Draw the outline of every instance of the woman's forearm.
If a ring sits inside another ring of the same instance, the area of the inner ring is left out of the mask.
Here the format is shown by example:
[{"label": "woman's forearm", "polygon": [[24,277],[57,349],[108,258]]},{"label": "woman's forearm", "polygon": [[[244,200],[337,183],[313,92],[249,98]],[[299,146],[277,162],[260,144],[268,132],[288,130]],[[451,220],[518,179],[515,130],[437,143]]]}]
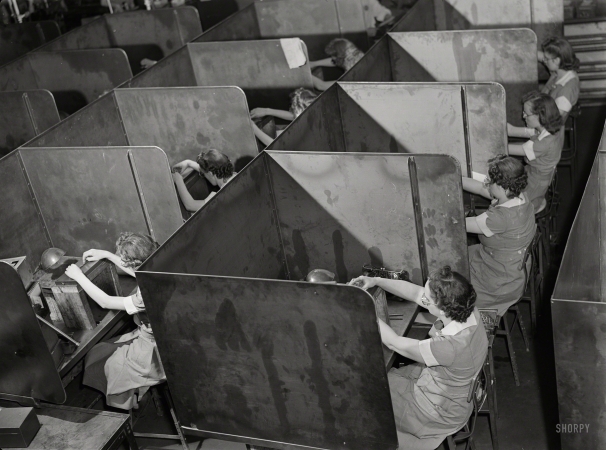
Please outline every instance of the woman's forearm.
[{"label": "woman's forearm", "polygon": [[521,127],[514,126],[508,123],[507,126],[507,133],[509,137],[522,138],[529,138],[535,135],[537,131],[533,128]]},{"label": "woman's forearm", "polygon": [[190,212],[194,212],[204,205],[205,201],[203,200],[194,200],[184,183],[183,178],[179,176],[175,176],[174,181],[181,200],[186,210]]},{"label": "woman's forearm", "polygon": [[275,117],[278,118],[289,121],[293,121],[295,118],[294,114],[289,111],[273,109],[271,108],[267,108],[267,114]]},{"label": "woman's forearm", "polygon": [[336,81],[325,81],[313,75],[312,74],[312,79],[315,90],[316,89],[320,91],[325,91],[332,86],[335,82]]},{"label": "woman's forearm", "polygon": [[85,292],[98,304],[103,308],[117,310],[125,310],[124,302],[125,298],[123,297],[110,296],[104,292],[85,276],[81,276],[76,280]]},{"label": "woman's forearm", "polygon": [[382,343],[391,350],[396,352],[408,358],[418,362],[423,363],[424,361],[420,352],[418,340],[410,338],[398,336],[386,323],[379,319],[379,324]]},{"label": "woman's forearm", "polygon": [[467,192],[484,197],[490,199],[491,197],[489,192],[482,182],[466,177],[462,177],[462,183],[463,189]]},{"label": "woman's forearm", "polygon": [[267,146],[273,142],[273,139],[264,132],[253,122],[252,121],[253,130],[256,137],[266,146]]},{"label": "woman's forearm", "polygon": [[106,259],[107,259],[127,274],[133,277],[135,277],[135,272],[130,268],[124,266],[122,261],[121,258],[114,254],[110,252],[107,252]]},{"label": "woman's forearm", "polygon": [[413,283],[402,280],[394,280],[376,277],[375,280],[376,285],[386,291],[406,300],[412,301],[422,306],[421,297],[424,292],[424,288]]},{"label": "woman's forearm", "polygon": [[335,65],[332,58],[329,58],[331,57],[320,60],[314,61],[310,61],[309,65],[311,70],[317,67],[335,67]]},{"label": "woman's forearm", "polygon": [[515,143],[509,143],[508,146],[508,151],[509,155],[520,156],[526,156],[526,155],[523,148],[523,144]]}]

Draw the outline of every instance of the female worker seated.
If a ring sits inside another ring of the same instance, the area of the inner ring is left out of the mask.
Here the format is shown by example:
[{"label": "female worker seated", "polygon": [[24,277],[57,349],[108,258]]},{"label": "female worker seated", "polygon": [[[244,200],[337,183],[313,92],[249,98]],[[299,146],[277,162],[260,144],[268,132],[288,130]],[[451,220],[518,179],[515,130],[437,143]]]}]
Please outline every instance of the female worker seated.
[{"label": "female worker seated", "polygon": [[291,103],[289,111],[280,110],[269,108],[256,108],[251,110],[250,114],[252,121],[253,130],[256,137],[266,146],[270,144],[273,140],[272,138],[259,128],[255,121],[261,119],[266,116],[273,116],[277,118],[289,121],[293,121],[297,117],[317,98],[317,94],[305,88],[298,88],[290,94]]},{"label": "female worker seated", "polygon": [[536,231],[534,208],[524,192],[528,182],[528,177],[520,160],[504,155],[499,155],[489,161],[489,169],[488,178],[483,182],[463,177],[463,190],[492,200],[492,204],[486,212],[476,217],[466,217],[467,232],[477,234],[481,243],[469,247],[470,278],[477,295],[476,306],[482,308],[497,309],[499,316],[504,315],[508,308],[519,300],[525,289],[524,272],[519,268],[526,249],[531,242]]},{"label": "female worker seated", "polygon": [[[310,61],[310,70],[319,67],[337,67],[346,72],[352,68],[365,54],[359,49],[349,40],[341,38],[335,38],[325,47],[325,52],[329,57],[322,60],[314,61]],[[336,81],[325,81],[313,75],[314,88],[320,91],[325,91]]]},{"label": "female worker seated", "polygon": [[212,198],[217,193],[213,191],[203,200],[194,200],[184,183],[184,178],[195,170],[200,176],[204,176],[212,185],[221,188],[237,174],[234,170],[234,167],[227,155],[215,149],[211,149],[199,154],[195,162],[190,160],[185,160],[176,164],[172,167],[173,177],[179,196],[183,204],[187,211],[194,212],[198,210]]},{"label": "female worker seated", "polygon": [[[165,374],[156,349],[156,343],[145,311],[145,307],[138,287],[134,294],[128,297],[110,296],[97,287],[85,276],[77,265],[71,264],[64,273],[79,284],[88,295],[103,308],[126,311],[129,315],[134,315],[138,328],[132,332],[95,345],[86,357],[83,383],[104,393],[107,405],[127,410],[138,407],[140,401],[150,387],[165,380]],[[109,260],[128,275],[135,277],[134,270],[142,264],[157,248],[157,244],[150,236],[128,232],[121,234],[116,243],[116,254],[101,250],[91,249],[83,254],[83,261]]]},{"label": "female worker seated", "polygon": [[528,175],[528,186],[525,193],[534,206],[537,213],[543,210],[545,206],[545,195],[554,175],[556,167],[560,159],[564,141],[564,134],[559,132],[562,126],[562,118],[554,99],[548,95],[534,90],[523,97],[523,117],[528,127],[534,129],[535,134],[526,143],[510,143],[508,147],[509,155],[523,156],[526,163],[526,171]]},{"label": "female worker seated", "polygon": [[388,372],[388,377],[399,441],[399,450],[410,449],[434,449],[447,437],[463,427],[472,413],[473,403],[466,401],[474,379],[484,365],[488,346],[487,336],[479,313],[475,306],[476,294],[471,284],[461,275],[445,265],[431,274],[425,286],[421,287],[406,281],[361,276],[349,282],[365,289],[377,286],[406,300],[412,301],[429,310],[431,314],[439,318],[430,331],[430,339],[420,340],[398,336],[388,325],[379,319],[381,339],[388,348],[416,362],[399,369],[393,368]]}]

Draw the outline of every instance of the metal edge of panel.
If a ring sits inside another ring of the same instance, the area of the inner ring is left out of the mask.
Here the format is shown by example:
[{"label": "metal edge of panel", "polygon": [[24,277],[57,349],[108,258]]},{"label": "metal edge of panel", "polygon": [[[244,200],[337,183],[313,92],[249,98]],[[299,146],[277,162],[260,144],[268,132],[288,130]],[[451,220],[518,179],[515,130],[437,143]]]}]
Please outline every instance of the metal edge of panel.
[{"label": "metal edge of panel", "polygon": [[135,184],[140,203],[149,233],[153,240],[157,242],[157,239],[155,235],[152,222],[146,202],[145,197],[136,165],[136,162],[130,148],[127,148],[127,156],[131,171]]},{"label": "metal edge of panel", "polygon": [[415,157],[410,155],[408,163],[410,178],[411,190],[415,219],[416,230],[419,252],[423,284],[427,280],[429,273],[426,250],[425,247],[425,239],[422,221],[422,211],[420,203],[420,196],[419,192],[417,171]]},{"label": "metal edge of panel", "polygon": [[39,128],[36,121],[31,103],[27,92],[22,93],[22,98],[25,104],[29,119],[31,124],[33,128],[34,134],[36,136],[40,134],[39,129]]},{"label": "metal edge of panel", "polygon": [[345,130],[343,124],[343,117],[342,102],[341,100],[343,95],[346,95],[338,82],[334,84],[336,90],[336,94],[338,106],[338,110],[339,118],[338,116],[339,123],[341,130],[340,135],[342,143],[343,152],[348,152],[347,146],[347,142],[345,138]]}]

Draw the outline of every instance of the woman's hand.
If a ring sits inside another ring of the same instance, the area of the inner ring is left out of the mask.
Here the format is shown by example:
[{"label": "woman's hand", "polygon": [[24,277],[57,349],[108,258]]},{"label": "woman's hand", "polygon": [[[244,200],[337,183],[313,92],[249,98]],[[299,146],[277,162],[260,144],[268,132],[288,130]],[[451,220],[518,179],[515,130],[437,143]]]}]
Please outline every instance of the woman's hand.
[{"label": "woman's hand", "polygon": [[171,170],[174,174],[174,172],[183,173],[189,166],[189,162],[188,160],[184,160],[172,166]]},{"label": "woman's hand", "polygon": [[157,61],[146,58],[143,58],[140,62],[141,68],[143,69],[147,69],[151,67],[157,63]]},{"label": "woman's hand", "polygon": [[103,259],[108,259],[108,256],[109,252],[102,250],[95,249],[91,249],[83,253],[82,258],[83,262],[89,262],[97,261]]},{"label": "woman's hand", "polygon": [[85,277],[85,276],[80,268],[75,264],[70,264],[72,265],[68,266],[65,272],[65,275],[77,282],[83,277]]},{"label": "woman's hand", "polygon": [[256,119],[260,119],[268,115],[268,113],[267,108],[256,108],[250,111],[250,115],[251,119],[255,120]]},{"label": "woman's hand", "polygon": [[183,181],[183,176],[178,172],[172,172],[172,177],[174,182],[176,183],[180,181]]},{"label": "woman's hand", "polygon": [[360,276],[358,277],[353,279],[347,284],[354,286],[362,288],[362,289],[366,290],[375,286],[376,286],[377,282],[376,278],[374,277]]}]

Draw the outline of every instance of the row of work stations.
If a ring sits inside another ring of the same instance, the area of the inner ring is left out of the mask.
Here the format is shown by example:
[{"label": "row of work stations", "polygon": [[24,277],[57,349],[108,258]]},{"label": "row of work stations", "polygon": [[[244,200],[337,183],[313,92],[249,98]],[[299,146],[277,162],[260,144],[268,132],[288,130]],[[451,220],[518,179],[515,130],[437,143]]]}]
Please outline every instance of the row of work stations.
[{"label": "row of work stations", "polygon": [[[58,118],[60,91],[38,84],[32,92],[16,88],[11,129],[17,129],[17,111],[22,110],[24,137],[12,137],[0,164],[0,253],[14,268],[1,265],[6,338],[1,357],[11,369],[0,380],[0,398],[42,407],[46,414],[36,442],[52,439],[53,420],[71,423],[71,448],[103,448],[82,420],[70,420],[74,405],[111,408],[93,419],[134,447],[162,437],[209,449],[219,440],[273,448],[438,448],[465,439],[484,440],[495,449],[519,443],[497,437],[499,427],[517,419],[500,408],[512,394],[504,388],[532,383],[515,356],[535,345],[534,331],[551,329],[545,279],[554,253],[552,243],[558,196],[553,174],[567,137],[564,123],[575,105],[574,93],[552,93],[576,80],[565,41],[550,39],[543,46],[531,28],[414,32],[398,29],[371,43],[363,28],[346,28],[347,18],[364,25],[363,7],[334,1],[331,14],[311,15],[309,4],[284,0],[255,3],[193,40],[158,58],[134,77],[127,49],[34,51],[16,62],[34,68],[37,56],[64,58],[57,66],[74,71],[80,83],[95,92]],[[87,83],[109,78],[66,62],[66,56],[86,51],[117,55],[130,72],[103,91]],[[526,445],[552,447],[558,436],[537,427]],[[140,415],[166,405],[165,435]],[[465,23],[445,18],[447,2],[435,3],[435,30]],[[52,104],[57,119],[46,126],[37,104]],[[544,94],[538,93],[541,62],[552,74]],[[316,30],[313,17],[336,21],[337,29]],[[508,356],[500,370],[491,353],[494,347]],[[511,333],[517,321],[522,327],[524,343]],[[239,35],[251,16],[250,36]],[[300,21],[312,32],[292,31]],[[271,23],[281,34],[262,32]],[[132,420],[116,411],[131,410]]]}]

